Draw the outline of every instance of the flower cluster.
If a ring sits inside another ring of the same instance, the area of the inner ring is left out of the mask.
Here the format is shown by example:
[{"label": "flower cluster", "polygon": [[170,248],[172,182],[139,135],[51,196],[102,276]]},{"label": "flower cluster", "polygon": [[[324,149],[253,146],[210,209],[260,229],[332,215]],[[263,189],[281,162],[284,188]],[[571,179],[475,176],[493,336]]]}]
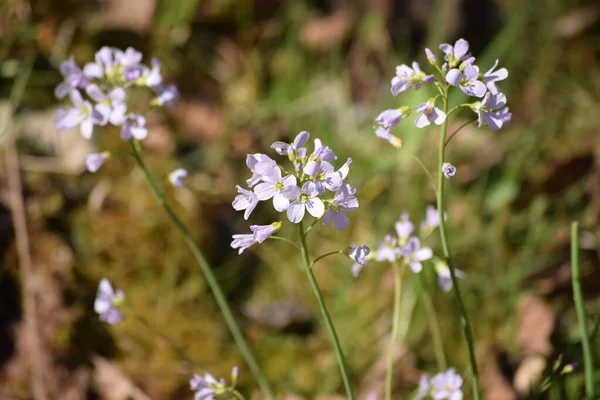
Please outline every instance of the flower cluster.
[{"label": "flower cluster", "polygon": [[[493,130],[497,130],[508,124],[512,116],[506,104],[506,96],[500,92],[496,83],[508,78],[508,71],[504,68],[497,69],[499,60],[485,73],[481,73],[479,68],[475,63],[476,59],[469,52],[469,43],[463,39],[459,39],[454,45],[443,44],[438,47],[444,54],[444,61],[441,67],[437,56],[429,49],[425,49],[425,53],[429,62],[435,69],[436,74],[427,74],[422,71],[418,63],[413,62],[412,67],[402,64],[396,68],[396,75],[391,81],[391,94],[395,96],[412,88],[418,91],[422,84],[434,83],[440,92],[438,96],[429,99],[417,107],[415,125],[421,129],[433,123],[440,126],[446,120],[447,114],[436,106],[438,98],[444,95],[444,88],[456,87],[468,96],[481,99],[469,104],[460,105],[470,107],[477,115],[479,127],[486,125]],[[397,109],[391,109],[381,112],[375,121],[377,125],[375,132],[377,136],[389,142],[399,148],[400,139],[393,135],[392,131],[396,125],[410,113],[410,107],[404,106]]]},{"label": "flower cluster", "polygon": [[[246,221],[260,201],[272,201],[273,207],[277,212],[285,212],[288,220],[296,225],[305,218],[307,213],[320,220],[324,224],[332,223],[339,231],[349,226],[347,212],[357,209],[359,205],[355,190],[346,181],[352,160],[349,158],[337,171],[332,162],[338,158],[332,150],[318,139],[314,139],[314,149],[310,153],[305,146],[310,136],[308,132],[303,131],[298,134],[292,143],[276,142],[270,146],[280,155],[286,157],[292,165],[287,169],[265,154],[248,154],[246,163],[253,176],[247,180],[248,189],[237,186],[238,194],[231,205],[238,211],[243,211]],[[277,222],[269,225],[251,225],[252,234],[233,235],[232,247],[238,249],[240,253],[255,243],[261,243],[280,229],[281,223]]]},{"label": "flower cluster", "polygon": [[239,372],[238,367],[233,367],[231,375],[231,384],[229,384],[222,378],[219,380],[215,379],[211,374],[207,373],[203,376],[196,374],[189,380],[191,390],[196,392],[193,400],[212,400],[221,394],[232,393],[235,389]]},{"label": "flower cluster", "polygon": [[[95,126],[111,125],[121,128],[121,139],[126,140],[143,140],[148,133],[145,116],[130,109],[127,102],[129,91],[135,87],[147,87],[153,92],[154,98],[151,104],[159,106],[172,106],[178,98],[178,89],[173,85],[164,85],[160,70],[160,61],[153,59],[150,67],[141,63],[143,55],[131,47],[123,51],[117,48],[103,47],[95,55],[95,61],[86,64],[82,69],[77,65],[72,57],[61,64],[60,71],[64,79],[55,89],[55,95],[59,100],[68,96],[72,104],[70,108],[58,108],[56,116],[56,125],[59,130],[71,129],[79,126],[82,136],[88,140],[92,137]],[[85,159],[89,172],[96,172],[107,158],[105,153],[96,153]]]},{"label": "flower cluster", "polygon": [[463,400],[462,388],[463,380],[461,376],[457,374],[454,368],[451,368],[446,371],[438,373],[431,378],[429,378],[427,374],[422,374],[420,381],[418,392],[413,400],[420,400],[424,399],[441,400],[445,399],[452,400]]},{"label": "flower cluster", "polygon": [[114,290],[109,280],[105,278],[101,280],[97,292],[96,298],[94,304],[94,311],[99,314],[100,320],[108,323],[112,325],[122,321],[123,315],[119,308],[124,299],[124,292],[120,289]]},{"label": "flower cluster", "polygon": [[[452,282],[449,268],[444,261],[435,256],[430,248],[426,247],[421,247],[421,241],[428,237],[439,225],[439,217],[437,209],[429,205],[426,210],[425,220],[420,224],[418,235],[415,235],[416,231],[415,226],[410,220],[408,213],[403,213],[400,218],[395,224],[395,235],[389,234],[385,235],[376,252],[370,254],[368,253],[362,258],[361,262],[356,262],[352,268],[352,272],[355,277],[359,274],[362,268],[369,260],[394,262],[399,261],[406,263],[415,274],[421,272],[423,267],[422,262],[429,260],[433,261],[435,270],[438,276],[438,284],[443,291],[448,292],[452,287]],[[457,277],[464,278],[465,274],[456,268],[455,272]]]}]

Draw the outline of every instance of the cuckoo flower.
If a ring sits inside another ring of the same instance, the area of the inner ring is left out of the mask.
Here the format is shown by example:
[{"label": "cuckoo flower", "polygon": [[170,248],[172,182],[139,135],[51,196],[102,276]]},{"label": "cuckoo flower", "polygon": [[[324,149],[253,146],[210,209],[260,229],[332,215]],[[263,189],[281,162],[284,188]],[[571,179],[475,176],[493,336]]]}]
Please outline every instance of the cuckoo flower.
[{"label": "cuckoo flower", "polygon": [[483,81],[486,85],[489,91],[490,92],[495,95],[499,92],[495,82],[502,81],[508,77],[508,72],[506,68],[501,68],[495,71],[493,70],[498,66],[499,60],[496,60],[494,65],[483,75]]},{"label": "cuckoo flower", "polygon": [[171,184],[176,187],[181,187],[185,186],[185,182],[184,181],[188,174],[188,172],[184,169],[182,167],[171,172],[168,177]]},{"label": "cuckoo flower", "polygon": [[419,89],[421,84],[433,82],[435,79],[433,75],[426,75],[420,68],[419,64],[415,62],[412,63],[412,68],[404,64],[396,67],[396,76],[391,81],[391,92],[393,96],[397,96],[400,93],[408,90],[412,87],[415,87],[415,91]]},{"label": "cuckoo flower", "polygon": [[399,255],[400,249],[398,245],[397,239],[392,236],[388,234],[384,238],[379,247],[376,254],[375,259],[377,261],[385,261],[393,262],[397,259]]},{"label": "cuckoo flower", "polygon": [[122,313],[118,308],[124,298],[124,294],[122,290],[114,290],[109,280],[105,278],[100,281],[94,305],[95,312],[99,314],[100,320],[108,323],[112,325],[121,321],[123,317]]},{"label": "cuckoo flower", "polygon": [[366,263],[366,257],[370,253],[370,249],[366,246],[361,246],[351,245],[349,249],[347,249],[348,253],[348,257],[355,261],[355,262],[364,266]]},{"label": "cuckoo flower", "polygon": [[60,72],[65,79],[65,80],[56,87],[54,93],[56,98],[61,99],[68,95],[74,89],[86,87],[89,82],[81,69],[75,62],[72,56],[60,65]]},{"label": "cuckoo flower", "polygon": [[336,154],[332,150],[332,149],[327,146],[322,144],[321,140],[317,138],[314,141],[314,150],[310,157],[311,160],[319,161],[326,161],[330,162],[336,160],[337,158]]},{"label": "cuckoo flower", "polygon": [[401,254],[407,261],[409,265],[413,272],[418,273],[422,270],[422,266],[421,262],[431,259],[433,255],[431,248],[421,248],[419,239],[415,237],[411,237],[407,242],[401,249]]},{"label": "cuckoo flower", "polygon": [[440,125],[446,120],[446,114],[441,110],[435,106],[434,102],[430,99],[425,103],[420,104],[416,111],[420,113],[415,122],[415,123],[418,128],[422,128],[430,125],[433,121],[436,125]]},{"label": "cuckoo flower", "polygon": [[157,97],[153,100],[152,104],[160,106],[173,107],[178,100],[180,93],[176,86],[172,84],[163,85],[152,86],[152,89],[155,93]]},{"label": "cuckoo flower", "polygon": [[359,205],[358,200],[355,195],[355,189],[351,188],[346,182],[336,192],[333,200],[328,205],[327,210],[322,220],[323,224],[329,224],[332,220],[337,230],[343,230],[347,228],[349,224],[349,219],[345,214],[345,212],[357,209]]},{"label": "cuckoo flower", "polygon": [[139,140],[143,140],[147,135],[148,131],[146,127],[146,120],[144,116],[136,114],[129,114],[126,121],[123,125],[121,129],[121,139],[128,141],[132,138]]},{"label": "cuckoo flower", "polygon": [[449,179],[456,174],[456,168],[452,165],[448,163],[444,163],[442,167],[442,172],[444,176],[448,179]]},{"label": "cuckoo flower", "polygon": [[[482,100],[473,104],[472,109],[478,114],[478,126],[480,127],[485,124],[495,131],[501,129],[505,121],[504,114],[498,112],[506,106],[506,97],[503,93],[492,94],[488,92]],[[507,110],[503,112],[509,112]]]},{"label": "cuckoo flower", "polygon": [[67,110],[61,109],[57,109],[56,124],[58,130],[70,129],[79,125],[81,133],[84,138],[89,139],[92,137],[93,131],[94,121],[101,119],[98,113],[94,111],[90,102],[84,100],[78,90],[72,90],[69,95],[71,100],[75,107]]},{"label": "cuckoo flower", "polygon": [[239,195],[236,196],[232,204],[233,208],[237,211],[245,210],[244,215],[244,219],[247,220],[252,212],[255,208],[259,201],[258,197],[256,195],[253,191],[247,190],[243,188],[238,185],[236,185]]},{"label": "cuckoo flower", "polygon": [[[441,289],[445,292],[449,292],[453,286],[453,282],[451,276],[451,271],[446,263],[438,259],[434,261],[434,268],[438,276],[438,284]],[[466,278],[466,274],[461,270],[455,268],[455,277],[462,279]]]},{"label": "cuckoo flower", "polygon": [[460,39],[455,42],[454,46],[447,44],[441,44],[439,47],[441,51],[445,53],[445,59],[449,67],[453,68],[461,62],[470,58],[470,54],[468,52],[469,48],[469,44],[465,39]]},{"label": "cuckoo flower", "polygon": [[445,399],[452,400],[462,400],[463,396],[461,388],[463,380],[452,367],[445,372],[442,372],[435,375],[431,380],[432,394],[432,398],[436,400],[441,400]]},{"label": "cuckoo flower", "polygon": [[290,199],[294,199],[297,194],[296,177],[292,175],[289,175],[282,177],[281,169],[277,166],[272,166],[274,167],[267,168],[263,171],[260,178],[263,182],[255,186],[254,191],[258,199],[262,201],[273,198],[273,204],[275,209],[280,212],[285,210],[289,207]]},{"label": "cuckoo flower", "polygon": [[116,88],[112,90],[107,94],[104,94],[100,88],[95,84],[91,84],[86,87],[86,92],[90,98],[97,102],[94,108],[100,118],[95,122],[101,126],[105,125],[109,122],[113,125],[118,126],[122,125],[126,119],[126,115],[127,107],[125,103],[126,97],[125,91],[121,88]]},{"label": "cuckoo flower", "polygon": [[303,158],[306,156],[307,149],[303,147],[309,139],[310,135],[307,131],[301,131],[295,138],[293,142],[290,144],[280,141],[274,142],[271,146],[278,154],[288,156],[290,159]]},{"label": "cuckoo flower", "polygon": [[247,166],[253,174],[251,178],[246,181],[249,187],[255,186],[261,179],[262,173],[272,167],[277,166],[277,163],[267,155],[260,153],[256,153],[247,155],[246,162]]},{"label": "cuckoo flower", "polygon": [[90,154],[85,157],[85,162],[86,168],[89,172],[94,173],[98,171],[108,158],[111,154],[108,152],[104,152],[100,153],[96,153]]},{"label": "cuckoo flower", "polygon": [[270,237],[279,230],[281,226],[281,222],[275,222],[268,225],[255,225],[249,226],[253,234],[235,234],[232,236],[233,240],[230,246],[235,249],[239,249],[237,254],[241,254],[245,250],[250,247],[256,243],[261,243]]},{"label": "cuckoo flower", "polygon": [[431,387],[430,380],[427,374],[422,374],[420,378],[419,386],[417,395],[415,396],[413,400],[421,400],[429,396],[431,392]]},{"label": "cuckoo flower", "polygon": [[333,192],[337,191],[341,187],[349,172],[349,166],[353,160],[349,158],[345,164],[337,171],[335,171],[333,166],[329,162],[325,161],[318,163],[312,160],[307,163],[303,171],[308,175],[312,177],[319,193],[319,194],[323,194],[326,188],[327,189]]},{"label": "cuckoo flower", "polygon": [[[433,230],[439,226],[439,216],[438,212],[436,208],[432,206],[428,206],[426,209],[426,215],[425,220],[420,226],[421,234],[422,238],[428,236]],[[444,218],[446,219],[446,213]]]},{"label": "cuckoo flower", "polygon": [[190,381],[190,389],[196,392],[193,400],[214,400],[216,393],[216,388],[222,384],[214,378],[211,374],[207,373],[202,377],[196,373]]},{"label": "cuckoo flower", "polygon": [[414,226],[409,219],[409,214],[404,212],[401,216],[400,220],[395,223],[395,228],[400,244],[405,244],[414,231]]},{"label": "cuckoo flower", "polygon": [[438,61],[436,56],[435,55],[429,48],[425,48],[424,52],[425,50],[426,57],[431,65],[435,65],[437,62]]},{"label": "cuckoo flower", "polygon": [[484,83],[478,80],[479,76],[479,68],[474,65],[466,65],[463,72],[458,69],[451,69],[446,76],[446,81],[453,86],[458,87],[466,94],[469,96],[478,97],[483,97],[487,89]]},{"label": "cuckoo flower", "polygon": [[[297,196],[293,202],[289,206],[287,210],[287,218],[293,223],[299,223],[303,218],[307,210],[313,217],[318,218],[324,215],[325,210],[323,201],[317,196],[319,195],[316,186],[313,182],[306,182],[299,191],[296,192]],[[290,195],[292,194],[290,190]]]}]

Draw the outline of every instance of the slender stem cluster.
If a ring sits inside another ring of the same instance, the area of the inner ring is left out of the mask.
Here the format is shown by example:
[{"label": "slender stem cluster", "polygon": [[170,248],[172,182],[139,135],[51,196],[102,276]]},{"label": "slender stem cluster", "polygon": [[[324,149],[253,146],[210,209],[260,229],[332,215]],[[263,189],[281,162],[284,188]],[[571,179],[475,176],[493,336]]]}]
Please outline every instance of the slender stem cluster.
[{"label": "slender stem cluster", "polygon": [[573,222],[571,228],[571,259],[573,295],[576,308],[577,316],[579,322],[584,361],[585,375],[585,381],[586,399],[591,400],[596,398],[594,376],[594,368],[593,359],[587,325],[587,318],[583,298],[581,283],[580,263],[579,258],[579,228],[577,222]]},{"label": "slender stem cluster", "polygon": [[[467,342],[469,354],[469,358],[472,370],[473,398],[476,400],[480,400],[479,376],[474,347],[474,343],[471,325],[469,319],[461,294],[455,268],[450,253],[447,236],[445,220],[445,211],[444,183],[445,179],[442,168],[445,161],[445,152],[447,128],[447,118],[441,126],[439,143],[438,166],[438,179],[437,206],[439,217],[439,229],[442,245],[444,258],[450,270],[450,274],[453,286],[453,290],[459,309],[461,316],[461,324],[465,338]],[[445,84],[442,93],[444,112],[448,113],[448,94],[449,86]]]},{"label": "slender stem cluster", "polygon": [[192,252],[202,271],[236,344],[245,360],[252,373],[255,377],[261,389],[269,399],[274,400],[275,396],[262,370],[258,364],[233,315],[220,286],[209,264],[196,243],[192,234],[167,202],[157,186],[143,159],[141,149],[138,141],[134,139],[132,142],[132,150],[137,163],[144,173],[145,180],[150,190],[183,236],[186,243]]},{"label": "slender stem cluster", "polygon": [[348,399],[353,400],[355,399],[350,382],[344,357],[335,328],[328,311],[318,284],[311,267],[315,262],[311,263],[306,239],[306,235],[302,221],[298,225],[298,226],[301,243],[301,253],[305,269],[312,289],[319,304],[319,306],[333,344],[340,371]]}]

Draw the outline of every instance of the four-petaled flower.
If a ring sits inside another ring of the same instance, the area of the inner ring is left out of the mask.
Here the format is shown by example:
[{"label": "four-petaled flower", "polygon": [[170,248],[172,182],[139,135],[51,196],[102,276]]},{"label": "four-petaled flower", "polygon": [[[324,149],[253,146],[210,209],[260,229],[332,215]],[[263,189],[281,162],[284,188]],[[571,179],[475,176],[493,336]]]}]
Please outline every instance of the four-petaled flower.
[{"label": "four-petaled flower", "polygon": [[483,75],[483,81],[486,85],[488,89],[492,94],[496,94],[499,92],[495,82],[502,81],[508,77],[508,70],[505,68],[501,68],[497,70],[494,69],[498,66],[499,60],[496,60],[494,65]]},{"label": "four-petaled flower", "polygon": [[446,81],[451,85],[460,88],[463,92],[469,96],[478,97],[483,97],[486,92],[486,85],[482,82],[478,80],[479,76],[479,68],[474,65],[466,65],[463,72],[458,69],[451,69],[446,76]]},{"label": "four-petaled flower", "polygon": [[122,125],[126,119],[126,115],[127,107],[125,103],[126,97],[125,91],[121,88],[116,88],[112,90],[107,94],[104,94],[100,88],[95,84],[91,84],[86,87],[86,92],[90,98],[97,102],[94,108],[97,113],[98,117],[95,123],[102,126],[107,124],[109,122],[113,125],[118,126]]},{"label": "four-petaled flower", "polygon": [[247,220],[252,212],[255,208],[259,201],[258,198],[254,192],[243,188],[238,185],[236,185],[239,195],[237,195],[232,203],[233,208],[237,211],[245,210],[244,215],[244,219]]},{"label": "four-petaled flower", "polygon": [[402,144],[402,141],[391,133],[393,129],[408,113],[408,107],[404,107],[399,109],[391,109],[385,110],[378,115],[375,121],[378,125],[375,131],[376,136],[381,138],[387,141],[395,147],[399,148]]},{"label": "four-petaled flower", "polygon": [[233,240],[230,246],[235,249],[239,249],[237,254],[240,254],[248,248],[257,243],[261,243],[270,237],[279,230],[281,226],[281,222],[273,222],[272,224],[266,225],[251,225],[250,228],[252,232],[251,234],[235,234],[232,236]]},{"label": "four-petaled flower", "polygon": [[59,67],[61,75],[66,79],[56,87],[54,93],[56,98],[61,99],[68,95],[73,90],[79,88],[83,88],[87,86],[89,82],[81,69],[75,62],[73,56],[61,63],[60,68]]},{"label": "four-petaled flower", "polygon": [[405,258],[413,272],[418,273],[422,270],[422,266],[421,262],[431,259],[433,256],[433,251],[429,248],[421,248],[419,239],[415,237],[411,237],[407,242],[402,248],[400,252],[403,258]]},{"label": "four-petaled flower", "polygon": [[94,153],[90,154],[85,157],[85,162],[86,168],[89,172],[94,173],[98,171],[108,158],[111,154],[108,152],[104,152],[100,153]]},{"label": "four-petaled flower", "polygon": [[433,82],[434,79],[434,75],[427,75],[421,70],[419,65],[416,61],[412,63],[412,68],[404,64],[396,67],[396,76],[391,81],[391,92],[393,96],[395,96],[402,92],[409,90],[411,87],[415,87],[415,91],[419,89],[421,84]]},{"label": "four-petaled flower", "polygon": [[124,298],[124,294],[122,290],[114,290],[109,280],[105,278],[101,280],[98,288],[96,298],[94,304],[94,311],[99,314],[100,320],[108,323],[112,325],[122,321],[123,315],[118,307],[122,302]]},{"label": "four-petaled flower", "polygon": [[337,230],[343,230],[347,228],[349,224],[349,219],[345,214],[345,212],[359,208],[359,202],[355,195],[355,189],[351,188],[348,184],[344,183],[336,192],[333,200],[328,205],[327,210],[321,222],[326,225],[332,221]]},{"label": "four-petaled flower", "polygon": [[441,400],[445,399],[452,400],[462,400],[463,396],[461,388],[463,382],[462,378],[452,367],[445,372],[442,372],[435,375],[431,380],[432,394],[432,398],[436,400]]},{"label": "four-petaled flower", "polygon": [[254,187],[254,191],[258,199],[262,201],[273,198],[273,204],[275,209],[280,212],[285,211],[288,207],[291,199],[294,199],[297,194],[296,177],[292,175],[282,176],[281,170],[277,165],[269,168],[265,168],[261,173],[261,179],[263,182]]},{"label": "four-petaled flower", "polygon": [[398,257],[400,252],[400,248],[398,246],[398,240],[391,235],[387,234],[384,238],[376,252],[375,261],[385,261],[394,262]]},{"label": "four-petaled flower", "polygon": [[73,89],[69,94],[69,95],[74,107],[67,110],[61,109],[57,109],[56,124],[58,130],[70,129],[79,125],[81,133],[84,138],[88,139],[92,138],[94,122],[101,119],[99,115],[93,108],[90,102],[83,99],[79,91]]},{"label": "four-petaled flower", "polygon": [[401,216],[400,220],[395,223],[395,228],[400,244],[404,244],[412,234],[414,231],[414,226],[409,219],[409,214],[404,212]]},{"label": "four-petaled flower", "polygon": [[121,131],[121,139],[128,141],[134,138],[137,140],[144,140],[148,133],[146,126],[146,120],[144,116],[136,114],[129,114],[126,121],[123,125]]},{"label": "four-petaled flower", "polygon": [[289,206],[287,210],[287,218],[293,223],[299,223],[303,218],[307,210],[313,217],[318,218],[324,215],[325,209],[323,201],[318,197],[319,193],[314,182],[305,182],[300,190],[296,187],[294,194],[290,189],[290,196],[295,199]]},{"label": "four-petaled flower", "polygon": [[[482,100],[482,101],[474,103],[472,106],[473,110],[478,114],[478,126],[480,127],[485,124],[495,131],[500,129],[507,121],[506,114],[509,109],[504,109],[506,102],[506,97],[503,93],[491,94],[489,91]],[[508,120],[510,120],[509,116]]]},{"label": "four-petaled flower", "polygon": [[348,256],[357,263],[363,265],[363,267],[366,263],[366,257],[370,252],[370,251],[369,247],[365,246],[361,246],[351,245],[349,249],[348,250]]},{"label": "four-petaled flower", "polygon": [[415,122],[415,123],[418,128],[422,128],[430,125],[433,121],[436,125],[440,125],[446,120],[446,114],[441,110],[435,106],[434,102],[431,99],[425,103],[420,104],[416,111],[420,113]]},{"label": "four-petaled flower", "polygon": [[[453,283],[451,275],[451,271],[446,263],[438,259],[434,261],[434,268],[437,274],[438,278],[438,284],[441,289],[445,292],[449,292],[453,287]],[[466,274],[461,270],[455,268],[455,277],[462,279],[466,278]]]},{"label": "four-petaled flower", "polygon": [[454,46],[447,44],[441,44],[439,47],[440,50],[445,53],[445,59],[449,67],[453,68],[461,62],[470,58],[470,54],[468,52],[469,48],[469,44],[465,39],[460,39],[455,42]]}]

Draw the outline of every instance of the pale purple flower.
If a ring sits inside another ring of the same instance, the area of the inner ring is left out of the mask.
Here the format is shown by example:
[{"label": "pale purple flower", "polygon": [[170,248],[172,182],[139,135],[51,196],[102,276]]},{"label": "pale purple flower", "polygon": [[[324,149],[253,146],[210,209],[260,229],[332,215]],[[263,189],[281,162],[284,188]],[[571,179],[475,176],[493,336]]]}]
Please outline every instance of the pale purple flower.
[{"label": "pale purple flower", "polygon": [[54,92],[56,99],[61,99],[68,95],[73,90],[79,88],[83,88],[87,86],[89,82],[80,67],[75,62],[73,56],[72,56],[67,60],[60,64],[60,74],[66,79],[56,87]]},{"label": "pale purple flower", "polygon": [[178,100],[180,95],[178,88],[172,84],[168,84],[166,85],[161,85],[153,86],[152,89],[155,93],[157,97],[153,100],[153,104],[160,106],[173,107]]},{"label": "pale purple flower", "polygon": [[303,147],[309,139],[310,135],[307,131],[301,131],[295,138],[293,142],[290,144],[280,141],[274,142],[271,146],[278,154],[287,156],[292,159],[299,158],[305,158],[307,150]]},{"label": "pale purple flower", "polygon": [[358,263],[355,262],[352,266],[351,268],[351,272],[354,278],[358,277],[362,269],[365,265]]},{"label": "pale purple flower", "polygon": [[440,125],[446,120],[446,115],[443,111],[436,107],[433,101],[430,100],[425,103],[420,104],[416,111],[420,113],[415,122],[415,123],[418,128],[422,128],[430,125],[433,121],[436,125]]},{"label": "pale purple flower", "polygon": [[401,243],[405,243],[414,231],[414,226],[409,219],[409,214],[404,212],[401,216],[400,220],[395,223],[395,229],[398,237]]},{"label": "pale purple flower", "polygon": [[112,67],[114,63],[114,53],[115,49],[108,47],[102,47],[95,55],[95,62],[87,63],[84,67],[83,71],[86,77],[90,79],[102,79],[108,71],[112,70]]},{"label": "pale purple flower", "polygon": [[469,96],[482,97],[486,94],[486,85],[482,82],[478,80],[479,76],[479,68],[474,65],[466,65],[463,72],[458,69],[451,69],[446,76],[446,81],[453,86],[458,87],[466,94]]},{"label": "pale purple flower", "polygon": [[251,225],[250,228],[253,234],[236,234],[232,236],[233,240],[230,246],[235,249],[239,249],[237,254],[242,254],[246,249],[250,247],[256,243],[261,243],[270,237],[279,230],[281,226],[281,222],[275,222],[268,225]]},{"label": "pale purple flower", "polygon": [[318,196],[318,191],[315,184],[312,182],[305,182],[298,194],[297,198],[290,204],[287,210],[287,218],[293,223],[299,223],[303,218],[307,210],[313,217],[318,218],[324,215],[325,210],[324,203]]},{"label": "pale purple flower", "polygon": [[421,248],[419,239],[415,237],[411,237],[407,242],[401,249],[401,254],[407,261],[409,265],[413,272],[418,273],[422,270],[422,266],[421,262],[431,259],[433,256],[433,251],[429,248]]},{"label": "pale purple flower", "polygon": [[247,155],[246,162],[247,166],[253,174],[251,178],[246,181],[249,187],[252,187],[257,184],[261,180],[263,172],[273,167],[277,166],[277,163],[267,155],[260,153],[256,153]]},{"label": "pale purple flower", "polygon": [[168,177],[171,184],[176,187],[181,187],[185,186],[185,182],[184,181],[188,174],[188,172],[184,169],[182,167],[171,172]]},{"label": "pale purple flower", "polygon": [[[447,292],[451,290],[453,286],[453,282],[451,276],[451,272],[447,264],[440,260],[435,262],[434,263],[434,267],[438,277],[438,284],[442,291]],[[455,277],[462,279],[466,278],[466,274],[461,270],[455,268]]]},{"label": "pale purple flower", "polygon": [[431,380],[432,392],[432,400],[442,400],[446,399],[451,400],[462,400],[463,396],[461,387],[463,383],[463,379],[456,372],[452,367],[445,372],[437,373]]},{"label": "pale purple flower", "polygon": [[[124,51],[117,48],[104,46],[95,55],[95,62],[87,63],[84,67],[84,72],[85,76],[91,79],[102,79],[106,78],[111,79],[119,78],[126,81],[126,76],[130,77],[133,68],[138,69],[142,58],[141,53],[132,48],[128,48]],[[115,76],[114,71],[119,71],[124,75]],[[119,70],[114,68],[118,66],[123,68]]]},{"label": "pale purple flower", "polygon": [[[432,231],[439,226],[439,214],[436,208],[432,206],[428,206],[426,209],[426,215],[425,220],[420,227],[422,236],[426,236]],[[446,213],[444,217],[446,220]]]},{"label": "pale purple flower", "polygon": [[401,147],[401,140],[395,136],[391,133],[392,129],[401,121],[405,114],[399,109],[389,109],[380,113],[377,117],[375,121],[379,126],[376,127],[375,134],[379,137],[387,141],[396,147]]},{"label": "pale purple flower", "polygon": [[502,120],[502,127],[507,127],[510,122],[512,118],[512,113],[510,112],[508,107],[506,107],[496,112],[496,116],[501,122]]},{"label": "pale purple flower", "polygon": [[[502,93],[492,94],[488,92],[482,100],[472,105],[473,110],[478,114],[478,126],[480,127],[485,124],[495,131],[501,129],[505,122],[507,110],[503,110],[506,105],[506,96]],[[502,110],[502,114],[498,112]]]},{"label": "pale purple flower", "polygon": [[273,204],[275,209],[280,212],[285,211],[288,207],[291,199],[295,199],[297,195],[296,177],[292,175],[282,176],[281,170],[277,165],[264,170],[260,178],[263,182],[254,187],[254,191],[258,199],[262,201],[273,198]]},{"label": "pale purple flower", "polygon": [[232,381],[232,383],[235,387],[235,383],[236,383],[239,376],[239,367],[235,366],[232,369],[231,375]]},{"label": "pale purple flower", "polygon": [[361,246],[351,245],[348,256],[357,263],[363,265],[363,267],[366,263],[366,257],[370,252],[370,251],[369,247],[365,246]]},{"label": "pale purple flower", "polygon": [[90,154],[85,157],[85,162],[86,168],[89,172],[94,173],[98,171],[108,158],[110,154],[107,152],[100,153],[94,153]]},{"label": "pale purple flower", "polygon": [[437,58],[433,52],[428,48],[425,48],[426,59],[427,58],[429,62],[429,63],[433,65],[436,63],[437,63]]},{"label": "pale purple flower", "polygon": [[420,378],[418,392],[414,398],[413,400],[421,400],[425,398],[430,395],[431,391],[431,386],[429,378],[427,374],[422,374]]},{"label": "pale purple flower", "polygon": [[162,77],[160,71],[160,62],[157,58],[153,58],[151,62],[151,68],[149,68],[144,65],[141,66],[141,77],[136,80],[136,84],[144,86],[152,87],[160,85],[162,82]]},{"label": "pale purple flower", "polygon": [[314,141],[314,150],[310,158],[319,162],[322,161],[326,161],[330,162],[336,160],[337,158],[336,154],[334,153],[332,149],[327,146],[322,144],[321,140],[317,138]]},{"label": "pale purple flower", "polygon": [[337,171],[335,171],[333,165],[326,161],[317,162],[312,160],[308,161],[303,171],[306,174],[312,177],[319,193],[323,194],[326,188],[327,189],[333,192],[337,191],[341,187],[349,172],[349,166],[353,160],[349,158],[345,164]]},{"label": "pale purple flower", "polygon": [[98,288],[96,298],[94,304],[94,311],[100,315],[99,319],[112,325],[121,321],[124,315],[119,311],[118,307],[124,298],[124,294],[122,290],[114,290],[109,280],[105,278],[101,280]]},{"label": "pale purple flower", "polygon": [[92,137],[93,131],[94,121],[100,119],[100,115],[95,111],[89,101],[84,101],[79,91],[77,90],[72,90],[69,94],[71,101],[75,107],[66,110],[58,108],[55,122],[58,130],[70,129],[79,125],[81,133],[84,138],[89,139]]},{"label": "pale purple flower", "polygon": [[216,389],[221,385],[211,374],[207,373],[202,377],[195,373],[190,382],[190,389],[196,392],[193,400],[214,400],[216,393]]},{"label": "pale purple flower", "polygon": [[252,212],[255,208],[259,201],[258,197],[256,195],[253,191],[247,190],[243,188],[238,185],[236,185],[239,195],[237,195],[232,203],[233,208],[237,211],[245,210],[244,215],[244,219],[247,220]]},{"label": "pale purple flower", "polygon": [[445,178],[449,179],[453,176],[455,175],[456,171],[456,167],[455,167],[449,163],[444,163],[442,167],[442,172],[445,177]]},{"label": "pale purple flower", "polygon": [[350,211],[357,209],[359,205],[358,199],[355,195],[356,191],[346,183],[344,183],[335,194],[334,198],[328,205],[327,210],[321,222],[326,225],[333,221],[334,224],[337,230],[343,230],[347,228],[349,224],[349,219],[344,213]]},{"label": "pale purple flower", "polygon": [[100,88],[95,84],[91,84],[86,87],[86,92],[90,98],[97,102],[94,108],[98,116],[94,122],[98,125],[104,126],[109,122],[113,125],[118,126],[122,125],[126,119],[126,115],[127,107],[125,103],[126,97],[125,91],[121,88],[116,88],[112,90],[107,94],[104,94]]},{"label": "pale purple flower", "polygon": [[121,139],[128,141],[134,138],[137,140],[141,140],[145,139],[148,133],[146,126],[146,120],[144,116],[136,114],[129,114],[126,121],[123,125],[121,129]]},{"label": "pale purple flower", "polygon": [[469,44],[465,39],[460,39],[455,42],[454,46],[447,44],[441,44],[439,47],[440,50],[445,53],[445,58],[450,68],[457,66],[460,62],[465,60],[471,57],[469,53]]},{"label": "pale purple flower", "polygon": [[496,82],[504,80],[509,76],[508,72],[506,68],[501,68],[495,71],[493,70],[498,66],[499,60],[496,60],[494,64],[483,76],[483,81],[486,85],[488,89],[491,93],[495,95],[499,92],[497,87],[495,83]]},{"label": "pale purple flower", "polygon": [[397,259],[400,254],[400,249],[396,238],[388,234],[384,238],[379,247],[376,253],[375,260],[378,261],[386,261],[393,262]]},{"label": "pale purple flower", "polygon": [[239,249],[237,254],[242,254],[246,249],[250,247],[256,243],[256,241],[253,234],[235,234],[232,236],[233,240],[230,246],[235,249]]},{"label": "pale purple flower", "polygon": [[402,92],[407,91],[414,86],[417,91],[422,83],[429,83],[435,80],[433,75],[426,75],[420,68],[419,64],[415,62],[412,63],[412,68],[404,64],[396,67],[396,76],[391,81],[391,92],[393,96],[395,96]]}]

